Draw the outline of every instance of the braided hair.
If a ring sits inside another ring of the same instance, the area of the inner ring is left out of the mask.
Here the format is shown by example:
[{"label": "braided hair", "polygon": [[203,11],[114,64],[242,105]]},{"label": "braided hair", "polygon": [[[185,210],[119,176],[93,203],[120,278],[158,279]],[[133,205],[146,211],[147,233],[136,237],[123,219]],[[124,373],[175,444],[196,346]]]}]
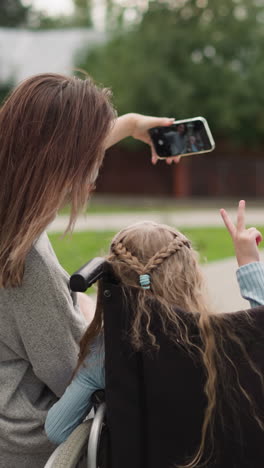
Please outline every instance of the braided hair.
[{"label": "braided hair", "polygon": [[[158,226],[160,228],[166,229],[173,237],[171,241],[160,249],[144,262],[144,259],[140,261],[138,257],[129,250],[126,245],[126,236],[125,234],[121,240],[118,235],[112,242],[110,250],[112,255],[108,259],[114,261],[115,257],[120,262],[125,264],[139,275],[149,274],[160,266],[164,261],[184,248],[191,249],[190,241],[180,233],[165,225],[157,225],[154,223],[145,223],[143,223],[142,222],[143,230],[145,226],[152,227]],[[137,224],[133,226],[137,229],[141,226]],[[129,232],[129,228],[127,228],[124,233],[128,233]],[[140,255],[142,258],[142,251]],[[130,229],[133,229],[132,225]]]}]

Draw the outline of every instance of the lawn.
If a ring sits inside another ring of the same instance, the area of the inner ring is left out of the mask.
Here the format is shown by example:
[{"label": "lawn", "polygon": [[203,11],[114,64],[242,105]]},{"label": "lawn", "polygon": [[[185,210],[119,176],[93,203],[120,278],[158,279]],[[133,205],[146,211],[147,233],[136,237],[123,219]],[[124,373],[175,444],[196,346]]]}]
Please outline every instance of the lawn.
[{"label": "lawn", "polygon": [[[95,256],[101,256],[107,253],[110,242],[115,232],[111,231],[100,231],[96,232],[75,232],[72,236],[68,236],[62,238],[61,234],[49,234],[49,237],[60,262],[65,269],[71,274],[81,266]],[[225,228],[211,227],[213,228],[194,228],[182,229],[182,232],[192,241],[194,248],[199,251],[201,262],[209,262],[233,256],[234,252],[232,243],[230,237]],[[259,227],[260,231],[264,232],[264,227]]]},{"label": "lawn", "polygon": [[100,231],[94,232],[87,231],[89,232],[76,232],[71,235],[67,235],[63,239],[62,234],[49,234],[49,238],[60,262],[64,269],[71,274],[88,261],[96,256],[102,256],[106,254],[111,240],[115,233],[114,231]]}]

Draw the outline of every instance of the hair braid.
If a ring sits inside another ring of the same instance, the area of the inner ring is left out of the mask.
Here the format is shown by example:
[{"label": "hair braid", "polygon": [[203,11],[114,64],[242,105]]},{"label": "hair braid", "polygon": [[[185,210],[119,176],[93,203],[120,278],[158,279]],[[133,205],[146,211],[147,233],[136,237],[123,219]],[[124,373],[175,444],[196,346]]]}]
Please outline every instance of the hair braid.
[{"label": "hair braid", "polygon": [[183,247],[185,246],[189,248],[190,248],[190,244],[187,240],[177,237],[172,241],[170,242],[168,246],[166,246],[156,253],[148,262],[144,268],[144,272],[150,272],[153,270],[162,263],[165,259],[169,257],[178,251]]},{"label": "hair braid", "polygon": [[123,242],[118,242],[120,243],[114,244],[111,247],[112,252],[122,261],[128,265],[136,272],[140,275],[144,273],[145,272],[145,268],[144,267],[139,261],[137,257],[133,256],[131,252],[121,243]]}]

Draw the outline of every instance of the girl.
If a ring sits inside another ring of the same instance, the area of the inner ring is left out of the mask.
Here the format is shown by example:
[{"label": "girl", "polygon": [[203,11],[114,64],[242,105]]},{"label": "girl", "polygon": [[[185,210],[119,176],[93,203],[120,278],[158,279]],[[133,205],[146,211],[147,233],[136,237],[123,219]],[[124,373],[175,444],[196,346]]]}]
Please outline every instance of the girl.
[{"label": "girl", "polygon": [[[78,212],[85,205],[94,185],[107,147],[130,135],[150,144],[148,129],[157,125],[170,125],[174,119],[148,117],[129,113],[117,119],[109,98],[109,90],[97,88],[92,80],[47,73],[28,78],[15,89],[0,110],[0,324],[0,466],[11,468],[42,467],[54,448],[46,438],[43,428],[47,410],[64,392],[77,362],[78,343],[93,314],[93,304],[84,296],[71,294],[68,286],[69,276],[60,265],[44,231],[65,202],[72,207],[67,231],[73,228]],[[156,163],[157,157],[152,147],[152,162]]]},{"label": "girl", "polygon": [[[144,350],[145,346],[157,348],[156,336],[151,327],[153,312],[153,300],[165,334],[177,345],[179,334],[184,347],[191,357],[198,350],[207,377],[204,387],[208,402],[203,421],[199,448],[193,456],[192,461],[183,466],[193,468],[198,465],[204,455],[206,444],[213,442],[208,435],[213,433],[215,415],[221,406],[221,401],[229,401],[230,397],[223,385],[222,394],[218,392],[218,386],[230,376],[226,370],[232,362],[232,357],[225,353],[225,339],[233,341],[242,355],[247,358],[249,367],[259,376],[262,385],[262,377],[244,351],[244,346],[228,321],[229,314],[214,315],[208,303],[196,254],[189,241],[184,235],[168,226],[147,222],[131,225],[117,234],[111,244],[108,259],[121,282],[125,295],[133,297],[134,314],[130,337],[133,347],[137,350]],[[48,437],[57,444],[62,443],[88,413],[91,407],[91,396],[94,391],[104,387],[104,352],[102,312],[98,304],[94,319],[81,341],[77,374],[63,396],[49,411],[45,426]],[[179,308],[189,314],[188,322],[197,325],[201,341],[198,347],[188,329],[187,318],[185,323],[178,313]],[[247,251],[254,250],[252,244],[260,234],[255,228],[251,228]],[[251,395],[236,381],[234,387],[251,402]],[[256,422],[263,430],[263,424],[256,415]],[[264,304],[264,293],[260,302]]]}]

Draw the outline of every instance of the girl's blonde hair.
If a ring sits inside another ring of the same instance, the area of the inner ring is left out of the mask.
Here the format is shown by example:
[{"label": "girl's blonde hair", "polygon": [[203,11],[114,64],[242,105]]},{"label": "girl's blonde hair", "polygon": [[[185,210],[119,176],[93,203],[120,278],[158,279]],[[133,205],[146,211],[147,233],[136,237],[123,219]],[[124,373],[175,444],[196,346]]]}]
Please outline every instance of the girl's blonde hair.
[{"label": "girl's blonde hair", "polygon": [[[190,242],[183,234],[168,226],[151,222],[143,222],[128,227],[117,234],[111,244],[108,260],[111,264],[115,274],[120,280],[125,297],[133,304],[133,316],[130,336],[134,349],[145,350],[150,347],[158,349],[159,345],[151,326],[153,311],[158,312],[164,333],[178,346],[182,346],[194,359],[198,355],[203,364],[206,376],[204,389],[207,399],[207,406],[205,410],[201,433],[201,441],[196,453],[182,468],[196,468],[210,448],[207,462],[214,449],[214,423],[216,412],[219,414],[223,400],[230,401],[231,410],[237,395],[225,394],[225,385],[218,385],[232,374],[234,381],[234,391],[241,392],[248,402],[258,425],[263,429],[263,423],[258,416],[250,396],[240,382],[236,367],[227,351],[228,343],[233,342],[239,351],[248,362],[251,368],[258,376],[263,388],[263,376],[250,358],[243,343],[237,335],[229,314],[214,314],[210,307],[202,274],[198,262],[197,255]],[[81,341],[78,368],[83,362],[89,350],[89,345],[102,329],[103,325],[102,312],[99,301],[94,319]],[[143,274],[150,274],[150,289],[142,289],[138,277]],[[194,323],[198,327],[200,338],[200,345],[193,337],[190,331]],[[250,317],[245,312],[245,318],[250,326]],[[179,313],[179,309],[185,313]]]},{"label": "girl's blonde hair", "polygon": [[110,95],[109,90],[97,87],[90,78],[82,79],[49,73],[31,77],[22,82],[10,95],[0,110],[0,172],[1,176],[0,193],[0,287],[19,286],[22,281],[26,256],[34,241],[54,218],[59,208],[68,201],[71,205],[71,213],[67,231],[73,228],[78,212],[85,204],[93,187],[103,159],[105,140],[113,121],[115,114],[109,99]]}]

